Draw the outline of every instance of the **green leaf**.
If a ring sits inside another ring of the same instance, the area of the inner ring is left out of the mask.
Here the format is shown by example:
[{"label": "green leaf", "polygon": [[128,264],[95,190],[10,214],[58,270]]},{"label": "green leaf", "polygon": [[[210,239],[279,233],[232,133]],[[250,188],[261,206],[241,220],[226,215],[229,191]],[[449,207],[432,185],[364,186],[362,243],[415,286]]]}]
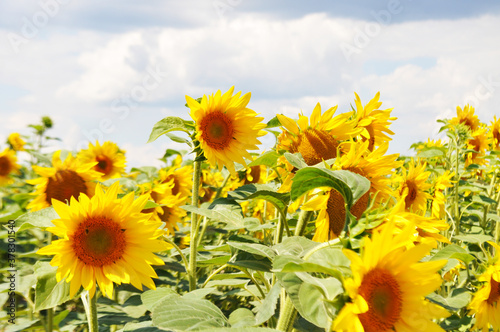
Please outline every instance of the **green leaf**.
[{"label": "green leaf", "polygon": [[316,325],[327,329],[331,324],[326,307],[321,299],[323,298],[322,294],[316,287],[308,283],[304,283],[299,287],[298,298],[302,309],[301,313],[305,319]]},{"label": "green leaf", "polygon": [[207,283],[206,287],[210,287],[227,286],[241,288],[245,288],[250,281],[250,279],[225,279],[221,280],[211,280]]},{"label": "green leaf", "polygon": [[164,329],[160,329],[157,327],[152,326],[153,322],[151,321],[144,321],[139,323],[135,323],[131,322],[126,324],[123,329],[116,331],[119,332],[131,332],[135,331],[140,332],[158,332],[165,331]]},{"label": "green leaf", "polygon": [[190,134],[190,131],[184,120],[181,118],[171,116],[173,117],[167,117],[159,121],[154,125],[151,133],[147,143],[153,142],[159,137],[164,134],[168,133],[172,131],[183,131]]},{"label": "green leaf", "polygon": [[266,128],[273,128],[281,126],[281,124],[278,118],[277,117],[276,115],[274,118],[267,122]]},{"label": "green leaf", "polygon": [[282,242],[272,247],[279,255],[293,255],[297,257],[301,257],[307,252],[318,245],[318,243],[301,236],[294,236],[285,238]]},{"label": "green leaf", "polygon": [[38,261],[34,266],[34,271],[37,281],[35,289],[35,310],[41,310],[55,307],[71,299],[70,294],[70,284],[63,280],[58,283],[56,280],[56,275],[57,267],[51,266],[48,262]]},{"label": "green leaf", "polygon": [[274,314],[276,310],[276,306],[280,295],[281,288],[279,283],[275,283],[268,293],[263,301],[257,306],[253,309],[256,313],[255,318],[255,325],[259,325],[269,320]]},{"label": "green leaf", "polygon": [[208,300],[190,299],[185,299],[181,297],[169,297],[157,304],[152,312],[152,319],[155,326],[174,330],[189,331],[195,331],[215,327],[224,327],[228,325],[228,321],[219,308]]},{"label": "green leaf", "polygon": [[277,165],[277,161],[280,156],[276,151],[269,151],[261,155],[249,164],[248,167],[251,167],[260,165],[264,165],[272,168],[276,166]]},{"label": "green leaf", "polygon": [[341,278],[342,276],[338,270],[329,268],[325,266],[318,264],[305,261],[299,257],[287,255],[281,255],[277,256],[273,262],[273,271],[280,272],[308,272],[310,273],[315,272],[319,272],[334,276]]},{"label": "green leaf", "polygon": [[231,330],[235,328],[242,327],[251,327],[257,325],[255,319],[255,317],[251,310],[250,310],[246,308],[239,308],[231,312],[231,313],[228,319],[228,323],[229,322],[231,326]]},{"label": "green leaf", "polygon": [[470,291],[465,288],[457,288],[452,290],[451,294],[447,298],[443,298],[442,296],[435,293],[430,294],[426,298],[433,302],[438,304],[447,309],[453,311],[457,311],[462,308],[468,305],[472,296]]},{"label": "green leaf", "polygon": [[355,173],[345,170],[338,170],[334,171],[313,167],[307,167],[298,171],[294,177],[291,190],[291,199],[295,201],[310,190],[320,187],[331,187],[337,190],[344,197],[345,201],[349,208],[364,194],[370,189],[370,181],[364,177]]},{"label": "green leaf", "polygon": [[151,311],[160,303],[166,298],[170,296],[178,296],[178,295],[173,289],[165,287],[159,287],[155,290],[149,290],[141,294],[141,300],[143,304],[147,309]]},{"label": "green leaf", "polygon": [[206,297],[209,294],[215,291],[216,289],[217,288],[213,288],[205,287],[206,288],[199,289],[186,293],[182,295],[182,298],[187,299],[202,299]]},{"label": "green leaf", "polygon": [[276,332],[278,330],[268,328],[256,327],[235,327],[237,328],[229,327],[225,328],[216,328],[204,329],[201,331],[206,332],[229,332],[227,331],[234,332],[268,332],[272,331]]},{"label": "green leaf", "polygon": [[466,250],[459,246],[454,244],[450,244],[435,254],[431,259],[432,260],[448,259],[453,258],[460,260],[467,264],[474,260],[475,259],[473,255],[468,254]]},{"label": "green leaf", "polygon": [[497,203],[496,200],[493,199],[489,197],[483,195],[479,195],[480,200],[488,204],[495,204]]},{"label": "green leaf", "polygon": [[287,152],[285,152],[284,155],[288,162],[293,166],[299,170],[308,166],[305,162],[300,153],[296,153],[294,154]]},{"label": "green leaf", "polygon": [[276,253],[270,248],[266,246],[259,244],[246,243],[238,242],[234,242],[228,241],[227,244],[232,247],[243,251],[249,252],[249,253],[269,258],[269,259],[273,259],[276,255]]},{"label": "green leaf", "polygon": [[477,244],[481,244],[488,241],[494,241],[493,237],[489,235],[479,234],[469,234],[465,235],[458,235],[453,237],[453,238],[464,242]]},{"label": "green leaf", "polygon": [[54,227],[51,221],[55,219],[59,219],[59,215],[55,211],[53,207],[49,207],[38,211],[26,213],[20,216],[16,220],[16,225],[20,225],[18,231],[22,231],[27,229],[39,227],[44,229],[48,227]]},{"label": "green leaf", "polygon": [[417,155],[418,158],[426,158],[441,157],[445,155],[445,149],[443,148],[426,148],[428,149],[424,149],[420,152]]},{"label": "green leaf", "polygon": [[248,184],[238,188],[234,191],[230,192],[228,197],[234,199],[242,200],[257,199],[263,199],[273,204],[275,207],[284,212],[288,205],[290,200],[290,193],[278,193],[274,191],[272,187],[268,185],[258,184]]},{"label": "green leaf", "polygon": [[[243,219],[241,212],[241,208],[237,203],[233,201],[233,204],[214,204],[212,209],[210,209],[188,205],[182,206],[180,207],[190,212],[193,212],[198,214],[209,218],[213,220],[219,221],[227,224],[226,229],[242,229],[244,224]],[[218,201],[222,202],[219,198]],[[224,200],[228,201],[227,199]]]}]

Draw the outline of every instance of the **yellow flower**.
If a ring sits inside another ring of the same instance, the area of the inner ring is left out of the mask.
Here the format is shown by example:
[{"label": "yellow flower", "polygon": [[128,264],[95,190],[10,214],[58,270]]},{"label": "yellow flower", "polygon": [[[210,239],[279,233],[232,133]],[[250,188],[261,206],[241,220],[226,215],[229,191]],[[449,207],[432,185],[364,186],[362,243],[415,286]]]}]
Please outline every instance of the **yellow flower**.
[{"label": "yellow flower", "polygon": [[355,120],[349,120],[353,112],[340,114],[334,117],[337,106],[330,108],[321,115],[321,105],[318,103],[311,114],[310,123],[308,117],[299,113],[299,119],[295,121],[283,115],[279,114],[277,116],[282,126],[283,132],[278,138],[277,150],[284,150],[293,153],[300,152],[307,165],[314,165],[324,160],[328,160],[337,156],[337,148],[340,141],[352,138],[360,133],[362,129],[355,129]]},{"label": "yellow flower", "polygon": [[441,219],[445,218],[445,206],[446,198],[443,193],[446,188],[452,187],[455,181],[451,180],[454,177],[455,173],[448,170],[441,175],[436,178],[433,186],[434,190],[434,194],[432,198],[432,216]]},{"label": "yellow flower", "polygon": [[493,150],[500,151],[500,119],[497,119],[494,115],[494,119],[491,123],[489,134],[490,136],[490,140],[493,146]]},{"label": "yellow flower", "polygon": [[[491,326],[495,332],[496,331],[500,330],[500,301],[500,265],[498,261],[498,256],[496,256],[493,264],[489,266],[487,270],[477,279],[485,284],[476,292],[468,307],[471,312],[476,318],[475,328],[480,329],[484,332],[489,331]],[[495,247],[496,253],[498,255],[500,248],[497,244],[491,242],[487,242]]]},{"label": "yellow flower", "polygon": [[187,103],[190,109],[190,115],[196,123],[196,138],[199,142],[204,155],[213,167],[217,166],[220,171],[224,165],[234,175],[235,169],[234,163],[236,162],[246,166],[246,162],[244,158],[253,159],[247,150],[258,150],[257,145],[261,143],[257,138],[266,134],[267,132],[260,130],[266,127],[266,124],[262,123],[263,117],[257,117],[257,113],[246,107],[250,100],[250,92],[241,97],[241,91],[233,96],[234,87],[231,87],[227,92],[222,95],[220,90],[215,94],[208,97],[204,95],[200,103],[188,96],[186,96]]},{"label": "yellow flower", "polygon": [[475,164],[482,165],[486,164],[488,161],[484,158],[488,149],[489,145],[489,140],[487,134],[487,127],[481,127],[471,133],[472,138],[467,141],[467,148],[476,151],[467,153],[467,158],[465,164],[466,167],[471,164]]},{"label": "yellow flower", "polygon": [[6,185],[12,183],[13,179],[9,176],[14,173],[19,173],[20,165],[17,164],[17,158],[14,150],[7,148],[2,152],[0,152],[0,186]]},{"label": "yellow flower", "polygon": [[456,125],[460,123],[465,125],[466,126],[472,131],[474,131],[478,129],[480,125],[480,122],[478,118],[474,113],[474,108],[468,105],[464,105],[463,111],[461,107],[457,106],[456,111],[457,109],[457,116],[453,118],[450,120],[450,124]]},{"label": "yellow flower", "polygon": [[363,107],[359,96],[355,93],[356,98],[355,101],[357,112],[356,110],[357,127],[364,129],[361,133],[361,139],[364,141],[369,141],[368,149],[373,151],[375,147],[380,146],[384,143],[390,141],[391,139],[386,133],[391,135],[395,134],[388,128],[391,125],[390,121],[394,121],[398,118],[389,116],[393,108],[383,110],[379,109],[382,104],[379,100],[380,96],[380,92],[377,92],[374,98],[367,104]]},{"label": "yellow flower", "polygon": [[113,293],[113,284],[130,283],[135,287],[142,290],[142,284],[151,289],[155,289],[155,285],[151,277],[158,277],[151,265],[164,265],[163,261],[152,253],[168,249],[166,243],[157,239],[165,233],[158,228],[162,223],[149,221],[149,215],[140,213],[147,201],[148,196],[142,196],[134,201],[134,193],[130,193],[120,199],[116,199],[119,186],[116,181],[105,193],[99,184],[97,187],[95,196],[91,198],[84,194],[80,194],[78,202],[73,196],[69,205],[56,200],[51,201],[60,218],[52,221],[55,226],[47,229],[59,238],[46,247],[40,249],[37,253],[43,255],[55,255],[51,261],[51,265],[58,266],[56,277],[58,282],[66,278],[66,282],[70,282],[70,297],[74,296],[81,287],[89,291],[90,298],[94,295],[96,288],[96,281],[104,295],[111,297]]},{"label": "yellow flower", "polygon": [[11,133],[8,137],[8,143],[12,148],[13,150],[18,151],[22,151],[24,150],[24,146],[26,143],[21,137],[19,133]]},{"label": "yellow flower", "polygon": [[84,163],[96,162],[97,163],[94,167],[95,171],[102,173],[101,180],[106,180],[112,178],[118,178],[124,174],[126,159],[124,154],[115,143],[108,141],[104,142],[101,147],[100,142],[96,141],[96,146],[89,142],[89,148],[86,150],[79,151],[78,158]]},{"label": "yellow flower", "polygon": [[333,331],[354,331],[358,332],[387,331],[444,331],[432,319],[446,317],[450,315],[445,309],[425,300],[425,296],[440,287],[442,281],[440,276],[437,272],[446,264],[446,260],[425,262],[420,262],[422,258],[430,253],[431,247],[425,244],[412,245],[414,227],[406,227],[402,232],[394,236],[394,225],[389,223],[382,228],[381,233],[375,232],[371,239],[365,238],[361,256],[350,250],[343,250],[351,262],[352,277],[344,281],[344,287],[351,300],[344,305],[334,322],[332,327]]},{"label": "yellow flower", "polygon": [[192,177],[193,167],[190,165],[182,166],[182,157],[178,155],[173,164],[170,168],[166,169],[161,169],[159,172],[160,183],[172,183],[172,194],[178,196],[178,198],[182,203],[186,202],[188,198],[191,194],[192,184]]},{"label": "yellow flower", "polygon": [[33,170],[42,177],[26,181],[30,184],[37,185],[36,191],[33,195],[38,196],[26,207],[32,211],[42,210],[41,209],[52,206],[52,199],[58,200],[64,202],[69,201],[71,197],[77,198],[82,193],[90,197],[94,195],[95,185],[94,180],[100,178],[101,173],[94,171],[93,168],[97,162],[82,164],[69,153],[63,163],[60,158],[61,150],[54,152],[52,159],[52,167],[42,167],[34,165]]},{"label": "yellow flower", "polygon": [[432,187],[432,184],[426,182],[431,173],[429,171],[425,171],[426,167],[426,163],[422,163],[414,160],[412,158],[407,171],[405,167],[402,167],[403,175],[396,179],[399,184],[399,188],[397,192],[400,200],[404,195],[405,205],[406,209],[414,212],[425,211],[427,208],[427,200],[433,197],[425,191]]}]

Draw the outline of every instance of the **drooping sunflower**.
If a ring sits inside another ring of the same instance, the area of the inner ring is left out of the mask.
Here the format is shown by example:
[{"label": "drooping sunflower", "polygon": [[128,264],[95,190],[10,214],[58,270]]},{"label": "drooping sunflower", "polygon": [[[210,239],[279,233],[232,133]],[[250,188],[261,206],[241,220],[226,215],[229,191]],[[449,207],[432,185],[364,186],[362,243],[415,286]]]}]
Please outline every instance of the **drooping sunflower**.
[{"label": "drooping sunflower", "polygon": [[480,329],[484,332],[489,331],[491,326],[495,332],[496,331],[500,330],[500,312],[499,308],[500,302],[500,263],[498,260],[498,254],[500,251],[500,247],[496,244],[491,242],[487,242],[495,247],[496,253],[492,263],[482,275],[478,277],[478,281],[485,282],[479,290],[475,292],[474,296],[468,307],[472,315],[474,315],[476,319],[475,326],[476,329]]},{"label": "drooping sunflower", "polygon": [[491,126],[489,128],[490,141],[494,150],[499,151],[500,151],[500,119],[497,119],[495,115],[494,118],[495,119],[491,122]]},{"label": "drooping sunflower", "polygon": [[[395,154],[384,156],[389,146],[387,142],[374,151],[369,151],[369,141],[361,143],[347,142],[342,144],[343,148],[342,150],[347,152],[338,157],[332,167],[333,170],[347,170],[365,177],[370,181],[370,189],[351,207],[350,211],[355,217],[359,219],[368,206],[369,199],[376,197],[376,203],[386,201],[392,193],[389,176],[396,168],[400,167],[402,163],[396,160],[399,154]],[[316,220],[316,229],[313,240],[319,242],[324,242],[339,236],[345,225],[346,215],[344,199],[338,191],[332,189],[322,195],[319,195],[305,203],[302,209],[307,210],[319,210],[318,216]]]},{"label": "drooping sunflower", "polygon": [[2,152],[0,152],[0,186],[9,184],[13,182],[11,175],[19,172],[20,167],[17,163],[17,158],[14,150],[7,148]]},{"label": "drooping sunflower", "polygon": [[33,170],[42,177],[26,181],[30,184],[37,185],[36,192],[32,194],[38,196],[30,202],[27,208],[35,211],[52,206],[52,198],[64,202],[69,201],[72,197],[77,198],[82,193],[90,197],[94,195],[95,185],[94,180],[101,178],[101,173],[94,171],[93,168],[96,164],[96,162],[87,163],[83,164],[69,154],[63,162],[60,158],[61,150],[54,152],[52,159],[52,167],[42,167],[34,165]]},{"label": "drooping sunflower", "polygon": [[166,169],[161,169],[159,172],[160,183],[166,183],[171,182],[173,186],[172,187],[172,194],[177,196],[183,203],[187,201],[188,197],[191,195],[192,183],[192,177],[193,167],[189,165],[182,166],[182,157],[178,155],[173,164],[170,168]]},{"label": "drooping sunflower", "polygon": [[396,182],[399,182],[399,187],[396,193],[399,199],[404,196],[405,198],[405,208],[414,212],[425,211],[427,208],[427,200],[433,197],[426,191],[433,186],[431,183],[426,183],[431,173],[425,170],[426,168],[426,164],[415,160],[412,158],[409,164],[409,170],[402,166],[402,175],[396,178]]},{"label": "drooping sunflower", "polygon": [[126,164],[126,159],[124,153],[115,143],[108,141],[104,142],[101,146],[97,140],[95,144],[89,143],[89,148],[79,152],[78,157],[83,163],[96,162],[98,163],[93,167],[95,171],[102,173],[100,180],[107,180],[107,179],[120,177],[124,172]]},{"label": "drooping sunflower", "polygon": [[8,144],[10,145],[13,150],[18,151],[23,151],[26,143],[21,137],[19,133],[14,132],[9,135],[7,139]]},{"label": "drooping sunflower", "polygon": [[344,280],[344,287],[351,300],[345,304],[333,323],[332,330],[337,331],[375,332],[390,331],[444,331],[432,319],[448,317],[449,313],[441,307],[425,300],[425,296],[432,292],[440,286],[442,281],[440,276],[437,272],[446,264],[445,260],[438,261],[420,262],[423,257],[430,253],[431,247],[425,244],[412,245],[414,227],[406,227],[401,233],[394,235],[394,225],[389,223],[382,228],[381,232],[375,232],[371,239],[365,237],[363,249],[360,256],[354,252],[345,248],[344,252],[351,262],[352,278]]},{"label": "drooping sunflower", "polygon": [[234,87],[231,87],[227,92],[222,95],[220,90],[208,97],[204,95],[199,103],[191,97],[186,96],[187,105],[190,109],[190,115],[196,123],[196,139],[199,143],[204,155],[213,167],[217,166],[220,171],[224,165],[233,175],[235,172],[235,162],[239,163],[246,166],[245,158],[251,160],[252,157],[247,150],[258,150],[257,144],[262,144],[257,138],[266,134],[262,129],[266,127],[266,124],[262,123],[263,117],[257,117],[257,113],[247,107],[250,100],[251,94],[247,93],[240,98],[241,92],[233,96]]},{"label": "drooping sunflower", "polygon": [[472,138],[467,141],[467,148],[476,151],[474,152],[468,152],[466,158],[465,165],[466,167],[471,164],[483,165],[488,163],[488,160],[484,158],[488,149],[489,145],[489,139],[487,133],[487,127],[481,127],[471,133]]},{"label": "drooping sunflower", "polygon": [[474,113],[474,107],[468,106],[470,105],[465,105],[463,109],[459,106],[458,105],[456,109],[457,111],[457,116],[451,119],[449,123],[453,125],[456,125],[460,123],[465,125],[465,126],[469,128],[470,131],[474,131],[478,129],[480,125],[480,122],[478,118]]},{"label": "drooping sunflower", "polygon": [[334,116],[337,106],[330,108],[321,115],[321,105],[317,103],[310,117],[310,124],[308,117],[299,113],[299,119],[295,121],[282,114],[278,114],[277,116],[282,126],[283,131],[278,138],[277,151],[284,150],[293,153],[300,152],[307,165],[311,166],[325,160],[337,157],[337,148],[340,142],[351,138],[361,133],[361,129],[355,129],[356,121],[350,119],[352,112],[344,113]]},{"label": "drooping sunflower", "polygon": [[363,141],[369,141],[368,149],[373,151],[375,147],[381,146],[384,143],[393,140],[385,134],[393,135],[394,133],[389,129],[390,123],[398,118],[390,116],[392,109],[379,110],[383,102],[379,102],[380,94],[378,91],[374,98],[363,107],[360,98],[356,92],[355,96],[357,127],[363,129],[360,136]]},{"label": "drooping sunflower", "polygon": [[142,284],[151,289],[156,289],[152,278],[158,277],[151,265],[164,265],[163,261],[152,253],[166,250],[169,246],[157,238],[163,235],[164,231],[159,229],[162,223],[149,220],[149,215],[140,212],[148,200],[148,196],[142,196],[134,200],[134,193],[130,193],[120,199],[116,199],[119,185],[116,181],[105,193],[99,184],[94,197],[90,198],[85,194],[80,195],[78,200],[72,197],[69,205],[54,199],[52,203],[60,218],[52,221],[55,226],[46,229],[60,238],[46,247],[40,249],[37,253],[43,255],[55,255],[51,261],[51,265],[58,266],[56,277],[58,282],[64,279],[70,283],[70,297],[74,296],[81,287],[89,291],[90,298],[94,295],[96,288],[96,281],[104,296],[112,297],[113,292],[113,284],[130,283],[135,287],[142,290]]}]

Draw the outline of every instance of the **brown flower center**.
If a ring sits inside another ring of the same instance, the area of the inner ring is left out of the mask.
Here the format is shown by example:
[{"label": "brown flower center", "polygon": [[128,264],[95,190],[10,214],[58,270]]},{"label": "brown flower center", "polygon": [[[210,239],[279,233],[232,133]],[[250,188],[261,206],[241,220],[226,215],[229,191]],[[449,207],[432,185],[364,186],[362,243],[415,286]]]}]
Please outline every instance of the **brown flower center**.
[{"label": "brown flower center", "polygon": [[232,121],[227,115],[220,111],[216,111],[205,115],[201,121],[200,126],[201,135],[204,142],[211,148],[217,150],[222,150],[228,147],[232,140],[233,139],[234,129]]},{"label": "brown flower center", "polygon": [[295,152],[300,152],[306,163],[309,166],[317,164],[323,160],[327,160],[336,157],[338,142],[332,135],[324,131],[310,128],[298,137],[298,141],[294,144],[292,153]]},{"label": "brown flower center", "polygon": [[122,257],[126,247],[125,230],[120,228],[119,224],[108,218],[99,216],[97,217],[90,217],[80,223],[72,237],[72,247],[77,258],[85,264],[98,267],[111,264],[115,262]]},{"label": "brown flower center", "polygon": [[108,156],[100,155],[96,157],[96,161],[99,163],[93,168],[97,171],[103,173],[105,177],[106,176],[110,174],[112,172],[113,168],[113,163]]},{"label": "brown flower center", "polygon": [[87,191],[87,187],[84,180],[73,170],[59,170],[54,176],[49,178],[48,181],[46,191],[46,202],[51,205],[51,199],[56,199],[63,202],[69,201],[71,197],[79,198],[78,197],[80,193],[88,194]]},{"label": "brown flower center", "polygon": [[[341,233],[345,226],[346,214],[345,205],[343,196],[339,192],[335,190],[330,190],[330,196],[328,200],[326,212],[327,212],[329,219],[329,225],[330,235],[329,240],[338,237]],[[358,220],[362,215],[368,206],[369,196],[369,192],[367,192],[362,196],[361,196],[355,204],[351,207],[350,211]]]},{"label": "brown flower center", "polygon": [[493,305],[497,302],[500,297],[500,284],[492,278],[491,277],[490,284],[491,288],[489,296],[487,300],[487,302],[489,305]]},{"label": "brown flower center", "polygon": [[390,272],[380,268],[374,268],[365,275],[359,289],[359,293],[366,301],[369,307],[368,311],[360,315],[359,318],[366,332],[385,331],[392,331],[395,323],[399,320],[402,309],[402,293],[398,282]]},{"label": "brown flower center", "polygon": [[413,181],[406,181],[405,185],[408,189],[408,193],[406,197],[405,198],[405,207],[406,209],[410,209],[412,205],[415,201],[417,197],[418,193],[418,189],[416,185]]},{"label": "brown flower center", "polygon": [[0,176],[5,176],[9,174],[11,172],[12,166],[10,161],[6,156],[2,156],[1,158],[0,156]]},{"label": "brown flower center", "polygon": [[[251,184],[258,183],[258,182],[260,179],[260,166],[252,166],[250,172],[249,176],[247,175],[245,178],[245,184]],[[251,180],[248,178],[251,177]]]}]

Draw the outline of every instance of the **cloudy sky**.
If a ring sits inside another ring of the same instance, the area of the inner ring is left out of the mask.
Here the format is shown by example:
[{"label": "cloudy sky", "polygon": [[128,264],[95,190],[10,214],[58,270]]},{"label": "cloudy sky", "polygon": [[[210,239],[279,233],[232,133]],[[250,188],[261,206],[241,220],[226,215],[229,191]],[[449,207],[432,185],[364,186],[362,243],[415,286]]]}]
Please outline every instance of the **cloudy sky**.
[{"label": "cloudy sky", "polygon": [[[75,150],[87,146],[89,140],[111,140],[127,151],[128,166],[160,165],[157,160],[167,148],[180,148],[163,137],[151,144],[146,144],[153,125],[164,117],[174,115],[189,119],[184,95],[196,97],[235,86],[236,91],[252,92],[249,107],[269,120],[278,112],[295,118],[300,111],[309,116],[317,101],[325,108],[339,104],[339,112],[349,111],[356,91],[365,104],[380,90],[383,109],[393,108],[393,115],[398,117],[391,128],[395,133],[389,151],[408,155],[411,143],[437,137],[439,118],[452,118],[457,105],[472,104],[482,121],[489,123],[500,110],[500,2],[494,0],[477,2],[463,0],[421,1],[402,0],[372,1],[307,1],[223,0],[195,1],[153,0],[147,1],[3,0],[0,5],[0,143],[13,131],[29,134],[28,124],[36,123],[44,115],[52,116],[55,126],[48,134],[62,138],[62,142],[53,147]],[[274,142],[270,136],[262,141],[268,150]]]}]

